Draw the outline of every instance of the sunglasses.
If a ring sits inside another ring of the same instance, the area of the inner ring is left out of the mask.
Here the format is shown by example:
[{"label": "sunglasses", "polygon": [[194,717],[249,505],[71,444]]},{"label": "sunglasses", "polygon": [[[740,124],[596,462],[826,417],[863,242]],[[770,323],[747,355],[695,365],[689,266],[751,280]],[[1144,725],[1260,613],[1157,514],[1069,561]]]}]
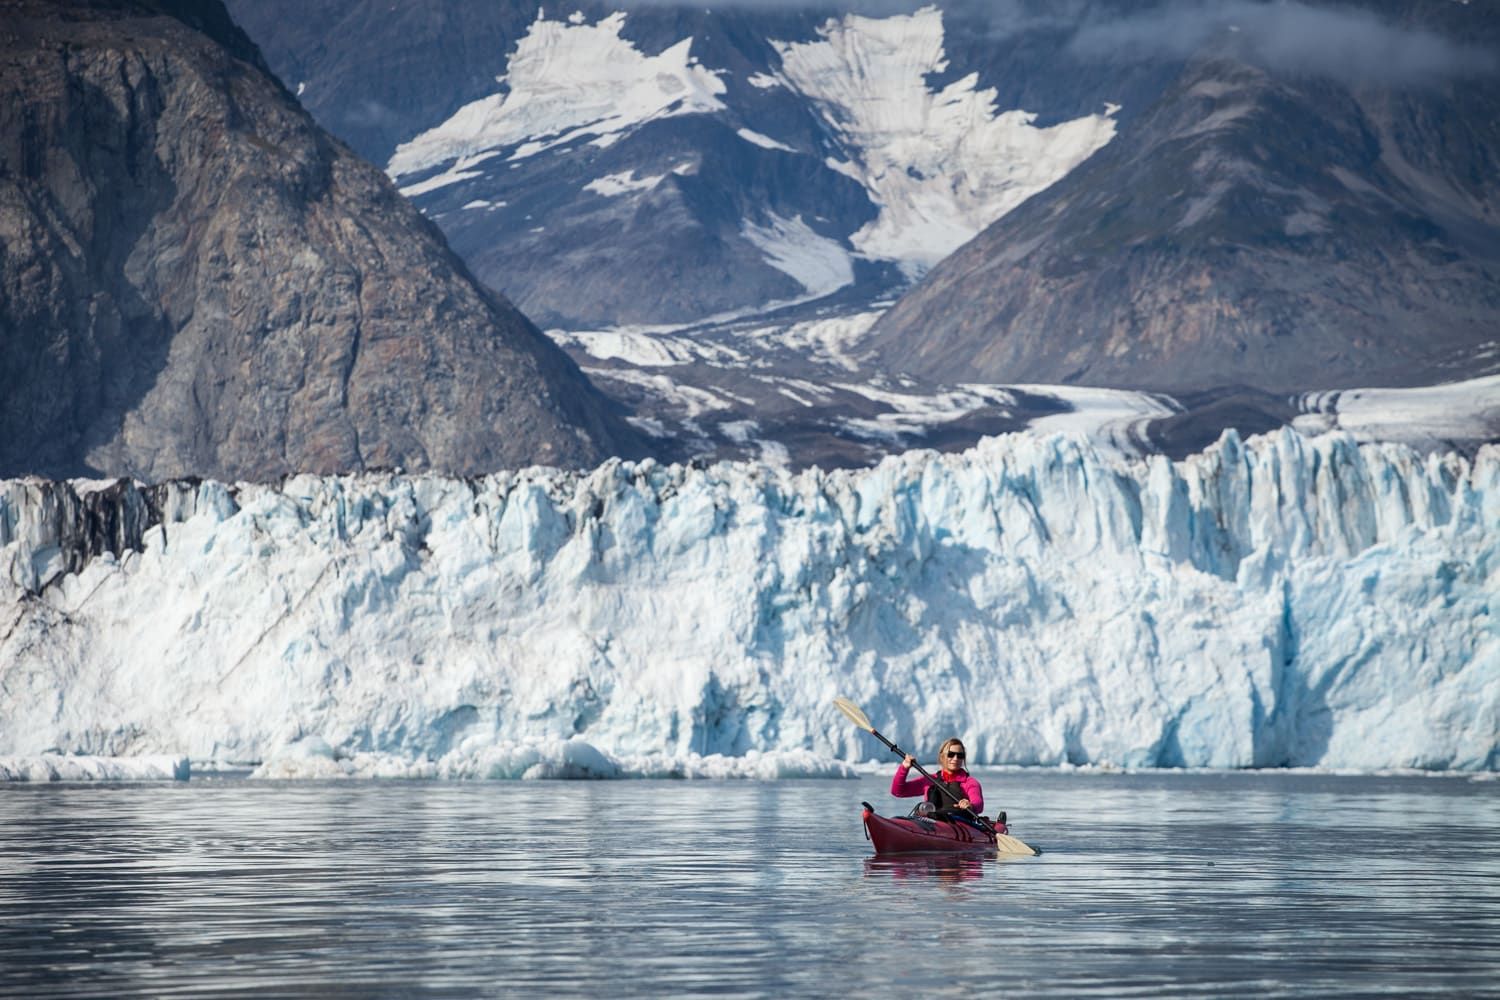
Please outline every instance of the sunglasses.
[{"label": "sunglasses", "polygon": [[957,759],[966,759],[966,755],[965,752],[959,751],[949,751],[944,755],[948,758]]}]

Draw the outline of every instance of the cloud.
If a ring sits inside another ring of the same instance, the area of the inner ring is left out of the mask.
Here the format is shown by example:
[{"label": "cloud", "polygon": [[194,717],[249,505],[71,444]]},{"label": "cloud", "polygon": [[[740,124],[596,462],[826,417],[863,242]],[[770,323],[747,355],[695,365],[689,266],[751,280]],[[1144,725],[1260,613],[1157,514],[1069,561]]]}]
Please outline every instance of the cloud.
[{"label": "cloud", "polygon": [[1362,9],[1314,7],[1301,2],[1261,3],[1250,0],[1180,0],[1134,15],[1081,26],[1070,45],[1074,53],[1085,58],[1110,56],[1187,58],[1216,43],[1242,58],[1278,72],[1329,77],[1344,83],[1404,86],[1431,84],[1453,77],[1495,72],[1500,63],[1494,52],[1448,39],[1427,29],[1398,26]]},{"label": "cloud", "polygon": [[808,0],[616,0],[625,9],[644,7],[689,7],[701,9],[739,9],[797,11],[829,14],[842,13],[856,13],[868,15],[887,15],[912,12],[924,6],[934,5],[935,0],[825,0],[819,3]]},{"label": "cloud", "polygon": [[1040,28],[1074,33],[1069,50],[1081,58],[1185,59],[1215,46],[1274,72],[1328,77],[1343,83],[1400,86],[1432,84],[1456,77],[1493,73],[1500,69],[1500,53],[1422,28],[1395,24],[1373,12],[1346,6],[1319,6],[1299,0],[1172,0],[1118,17],[1103,12],[1121,5],[1088,0],[717,0],[619,0],[625,7],[684,6],[705,9],[751,9],[830,14],[850,12],[878,16],[906,13],[934,4],[946,10],[961,9],[986,21],[992,38]]}]

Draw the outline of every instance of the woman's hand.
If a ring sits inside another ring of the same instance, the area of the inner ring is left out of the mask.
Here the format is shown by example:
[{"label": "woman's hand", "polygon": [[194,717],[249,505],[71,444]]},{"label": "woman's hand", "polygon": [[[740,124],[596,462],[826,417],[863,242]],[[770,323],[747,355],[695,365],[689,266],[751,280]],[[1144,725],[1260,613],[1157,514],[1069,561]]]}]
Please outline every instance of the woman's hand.
[{"label": "woman's hand", "polygon": [[904,757],[901,767],[905,769],[910,769],[915,763],[915,758],[909,754]]},{"label": "woman's hand", "polygon": [[971,804],[970,800],[966,798],[961,798],[958,803],[958,807],[961,809],[967,810],[971,809]]}]

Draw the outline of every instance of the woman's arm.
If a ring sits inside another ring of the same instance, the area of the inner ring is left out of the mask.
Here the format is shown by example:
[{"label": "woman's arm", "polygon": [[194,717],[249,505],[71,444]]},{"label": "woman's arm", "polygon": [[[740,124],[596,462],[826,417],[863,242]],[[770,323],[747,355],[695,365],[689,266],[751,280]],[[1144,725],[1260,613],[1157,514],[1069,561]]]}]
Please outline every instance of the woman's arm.
[{"label": "woman's arm", "polygon": [[964,775],[959,782],[970,804],[969,808],[976,813],[983,812],[983,796],[980,783],[970,775]]},{"label": "woman's arm", "polygon": [[912,779],[907,778],[911,765],[904,760],[896,769],[891,786],[891,794],[896,797],[910,797],[924,795],[928,786],[928,782],[926,778],[920,776]]}]

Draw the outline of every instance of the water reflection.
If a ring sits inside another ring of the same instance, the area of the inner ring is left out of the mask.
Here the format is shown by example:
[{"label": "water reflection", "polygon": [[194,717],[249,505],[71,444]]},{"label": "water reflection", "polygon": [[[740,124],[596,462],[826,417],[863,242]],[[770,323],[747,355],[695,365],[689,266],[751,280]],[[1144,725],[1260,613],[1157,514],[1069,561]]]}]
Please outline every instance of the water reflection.
[{"label": "water reflection", "polygon": [[864,863],[865,878],[888,878],[896,880],[934,880],[953,883],[983,879],[987,865],[995,863],[995,859],[983,855],[945,854],[911,854],[907,855],[878,855],[866,859]]}]

